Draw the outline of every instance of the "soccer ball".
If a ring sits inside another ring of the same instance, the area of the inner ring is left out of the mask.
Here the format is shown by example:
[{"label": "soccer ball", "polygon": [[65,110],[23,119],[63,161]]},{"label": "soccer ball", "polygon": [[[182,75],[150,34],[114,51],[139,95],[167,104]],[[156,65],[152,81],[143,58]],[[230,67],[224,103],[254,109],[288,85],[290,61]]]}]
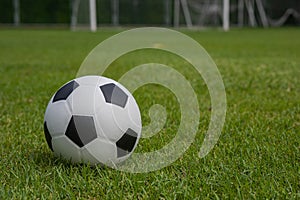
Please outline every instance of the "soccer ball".
[{"label": "soccer ball", "polygon": [[114,166],[128,158],[136,147],[141,134],[141,120],[139,108],[134,98],[128,90],[119,83],[111,79],[100,76],[85,76],[72,80],[64,85],[54,94],[49,103],[46,110],[44,120],[44,131],[47,143],[50,149],[57,155],[76,163],[83,162],[93,164],[104,164],[110,166]]}]

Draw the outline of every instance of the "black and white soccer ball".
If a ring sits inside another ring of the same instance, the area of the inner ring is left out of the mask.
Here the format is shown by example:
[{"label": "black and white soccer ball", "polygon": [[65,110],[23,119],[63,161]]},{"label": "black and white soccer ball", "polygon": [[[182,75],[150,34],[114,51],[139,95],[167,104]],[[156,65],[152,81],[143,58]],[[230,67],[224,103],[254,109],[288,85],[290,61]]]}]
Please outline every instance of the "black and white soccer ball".
[{"label": "black and white soccer ball", "polygon": [[60,156],[73,162],[83,162],[93,164],[103,164],[113,166],[127,159],[136,147],[141,134],[141,120],[139,108],[134,98],[128,90],[119,83],[111,79],[100,76],[85,76],[72,80],[64,85],[54,94],[49,103],[46,110],[44,120],[44,132],[48,146],[53,151],[55,155]]}]

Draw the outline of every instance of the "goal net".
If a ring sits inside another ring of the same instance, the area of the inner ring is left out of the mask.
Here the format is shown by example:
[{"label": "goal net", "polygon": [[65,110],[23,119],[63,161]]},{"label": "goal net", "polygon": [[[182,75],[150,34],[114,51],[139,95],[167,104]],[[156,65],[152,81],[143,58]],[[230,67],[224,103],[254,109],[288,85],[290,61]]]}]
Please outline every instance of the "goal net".
[{"label": "goal net", "polygon": [[[289,0],[295,4],[283,3],[277,0],[276,6],[271,0],[121,0],[71,0],[72,13],[71,22],[71,28],[74,30],[83,27],[89,27],[93,30],[96,30],[97,21],[109,25],[117,26],[126,24],[127,25],[141,25],[145,25],[155,21],[157,25],[165,26],[184,27],[192,28],[199,27],[222,27],[226,30],[233,26],[240,26],[238,27],[249,26],[253,27],[260,26],[266,27],[273,26],[281,26],[292,20],[296,23],[300,24],[300,16],[299,12],[300,4],[298,0]],[[161,19],[160,23],[156,19]]]},{"label": "goal net", "polygon": [[71,16],[71,29],[73,30],[90,28],[93,31],[95,31],[97,27],[96,10],[96,0],[72,0],[71,3],[71,11],[72,9]]}]

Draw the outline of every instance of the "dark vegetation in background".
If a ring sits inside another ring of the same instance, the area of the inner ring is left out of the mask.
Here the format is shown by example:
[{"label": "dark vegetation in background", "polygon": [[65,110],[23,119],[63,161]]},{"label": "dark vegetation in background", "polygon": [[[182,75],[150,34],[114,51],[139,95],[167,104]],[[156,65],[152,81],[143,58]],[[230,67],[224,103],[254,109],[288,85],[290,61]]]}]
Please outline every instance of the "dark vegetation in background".
[{"label": "dark vegetation in background", "polygon": [[[45,24],[50,23],[54,24],[55,23],[70,24],[71,8],[71,0],[20,0],[20,15],[21,23],[40,23]],[[120,25],[133,24],[140,24],[153,25],[164,24],[164,13],[165,9],[163,0],[120,0]],[[276,19],[280,18],[288,8],[293,8],[299,12],[300,12],[300,0],[264,0],[263,2],[267,13],[271,18]],[[111,7],[110,0],[97,0],[98,23],[103,24],[111,24]],[[13,23],[13,0],[0,0],[0,23]],[[287,25],[299,25],[299,21],[295,20],[291,16],[287,22]],[[233,4],[237,2],[237,0],[230,0]],[[173,15],[173,9],[171,4],[171,15]],[[233,16],[232,22],[236,21]],[[88,18],[88,13],[86,13],[86,17]],[[80,2],[87,1],[88,0],[83,0]]]},{"label": "dark vegetation in background", "polygon": [[[67,0],[20,0],[20,19],[21,23],[70,23],[70,17],[71,11],[70,2]],[[0,23],[13,23],[13,0],[0,0]]]}]

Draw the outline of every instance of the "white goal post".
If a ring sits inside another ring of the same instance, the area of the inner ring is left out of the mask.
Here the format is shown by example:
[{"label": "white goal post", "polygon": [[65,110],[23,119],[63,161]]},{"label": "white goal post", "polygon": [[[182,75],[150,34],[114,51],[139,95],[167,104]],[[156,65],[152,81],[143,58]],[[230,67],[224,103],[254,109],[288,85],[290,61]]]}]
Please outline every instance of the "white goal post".
[{"label": "white goal post", "polygon": [[230,0],[223,0],[223,29],[224,31],[228,31],[230,27]]},{"label": "white goal post", "polygon": [[90,21],[90,29],[93,33],[94,32],[97,30],[97,22],[96,7],[96,0],[89,0]]}]

